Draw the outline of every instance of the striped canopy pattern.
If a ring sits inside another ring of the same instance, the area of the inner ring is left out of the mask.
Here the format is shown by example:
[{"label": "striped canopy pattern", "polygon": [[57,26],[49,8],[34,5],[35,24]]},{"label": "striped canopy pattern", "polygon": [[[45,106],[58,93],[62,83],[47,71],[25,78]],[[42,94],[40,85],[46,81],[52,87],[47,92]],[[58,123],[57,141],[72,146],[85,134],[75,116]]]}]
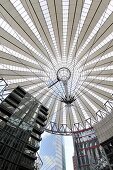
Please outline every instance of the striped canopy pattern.
[{"label": "striped canopy pattern", "polygon": [[[110,100],[112,100],[113,88],[113,0],[0,0],[0,77],[5,79],[8,85],[6,95],[19,85],[35,97],[47,107],[49,108],[49,113],[46,130],[58,133],[64,133],[74,131],[78,128],[81,129],[92,125],[108,114],[106,110],[105,103]],[[71,71],[71,75],[67,85],[69,95],[75,99],[69,106],[61,100],[65,97],[65,90],[62,81],[58,81],[55,85],[51,86],[57,79],[57,71],[64,66]],[[100,117],[98,116],[101,111]]]}]

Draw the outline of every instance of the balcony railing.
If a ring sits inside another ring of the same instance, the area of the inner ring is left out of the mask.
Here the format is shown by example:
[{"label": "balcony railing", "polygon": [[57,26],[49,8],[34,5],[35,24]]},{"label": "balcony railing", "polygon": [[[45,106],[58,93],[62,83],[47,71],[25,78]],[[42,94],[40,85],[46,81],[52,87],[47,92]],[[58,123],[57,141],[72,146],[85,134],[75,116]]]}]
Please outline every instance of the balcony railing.
[{"label": "balcony railing", "polygon": [[34,151],[38,151],[40,146],[39,145],[38,141],[36,142],[32,141],[28,141],[27,147],[30,148]]}]

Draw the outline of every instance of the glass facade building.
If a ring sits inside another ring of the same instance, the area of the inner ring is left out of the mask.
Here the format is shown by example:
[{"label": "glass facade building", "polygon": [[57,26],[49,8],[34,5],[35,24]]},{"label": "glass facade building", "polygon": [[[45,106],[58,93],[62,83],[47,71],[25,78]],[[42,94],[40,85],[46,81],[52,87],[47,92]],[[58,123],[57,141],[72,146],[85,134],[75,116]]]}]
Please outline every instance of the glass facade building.
[{"label": "glass facade building", "polygon": [[18,87],[13,90],[0,104],[0,169],[3,170],[39,170],[42,164],[42,162],[37,152],[39,149],[39,144],[41,140],[41,135],[44,131],[45,122],[47,118],[48,110],[47,108],[46,108],[37,100],[28,93],[25,90],[18,86]]},{"label": "glass facade building", "polygon": [[98,139],[93,128],[88,128],[90,129],[85,129],[77,132],[74,134],[73,135],[74,153],[73,160],[74,170],[109,170],[108,163],[105,155],[102,148],[99,143]]},{"label": "glass facade building", "polygon": [[64,145],[63,137],[59,135],[56,135],[45,133],[43,139],[41,143],[40,150],[40,155],[43,162],[43,166],[42,166],[41,170],[66,170],[65,160],[65,156]]}]

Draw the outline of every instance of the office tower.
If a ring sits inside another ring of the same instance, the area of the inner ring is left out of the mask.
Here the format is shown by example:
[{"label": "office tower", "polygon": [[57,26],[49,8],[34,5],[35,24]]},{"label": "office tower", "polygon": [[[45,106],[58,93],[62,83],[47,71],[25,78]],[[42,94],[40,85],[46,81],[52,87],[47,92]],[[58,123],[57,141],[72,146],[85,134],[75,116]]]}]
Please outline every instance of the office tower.
[{"label": "office tower", "polygon": [[48,110],[38,101],[28,93],[20,87],[19,86],[13,90],[2,102],[0,105],[0,169],[3,170],[38,170],[42,164],[41,160],[37,152],[39,149],[39,144],[41,140],[41,135],[44,131],[45,122],[47,119]]},{"label": "office tower", "polygon": [[41,140],[40,153],[41,158],[43,161],[43,165],[41,169],[42,170],[66,170],[65,160],[65,156],[64,145],[63,137],[59,135],[49,134],[50,133],[45,133],[42,142]]},{"label": "office tower", "polygon": [[85,129],[80,131],[73,134],[74,154],[73,159],[74,170],[97,170],[95,169],[104,170],[104,169],[107,170],[107,169],[109,170],[108,162],[107,161],[106,156],[103,151],[103,150],[100,145],[96,135],[95,136],[95,132],[93,128],[88,128],[90,129]]}]

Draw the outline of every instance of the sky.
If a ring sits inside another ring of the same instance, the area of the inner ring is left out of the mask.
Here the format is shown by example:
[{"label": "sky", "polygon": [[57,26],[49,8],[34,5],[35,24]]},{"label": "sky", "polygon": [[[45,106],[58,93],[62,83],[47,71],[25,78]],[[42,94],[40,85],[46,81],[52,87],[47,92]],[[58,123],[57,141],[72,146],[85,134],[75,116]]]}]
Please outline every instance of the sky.
[{"label": "sky", "polygon": [[71,136],[68,136],[64,137],[65,144],[65,148],[66,162],[66,170],[75,170],[73,168],[73,164],[72,157],[74,153],[73,142],[72,137]]}]

